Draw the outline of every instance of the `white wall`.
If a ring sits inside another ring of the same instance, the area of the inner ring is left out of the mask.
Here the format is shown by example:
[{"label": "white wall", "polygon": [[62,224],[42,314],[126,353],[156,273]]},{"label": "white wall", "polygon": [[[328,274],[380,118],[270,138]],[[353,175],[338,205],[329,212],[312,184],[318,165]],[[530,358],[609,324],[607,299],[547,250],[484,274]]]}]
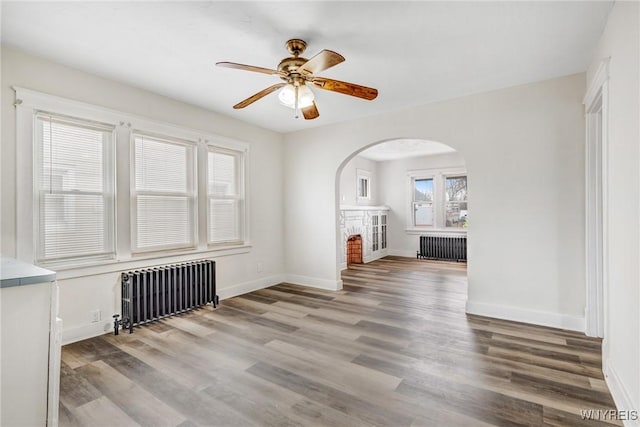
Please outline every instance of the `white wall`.
[{"label": "white wall", "polygon": [[[16,151],[15,111],[13,85],[93,104],[248,142],[251,146],[249,177],[250,225],[252,249],[247,253],[216,258],[218,291],[221,297],[280,282],[284,273],[283,250],[283,146],[282,135],[240,122],[209,111],[47,61],[3,46],[2,51],[2,142],[1,147],[2,171],[1,198],[2,202],[1,247],[2,254],[8,256],[16,255]],[[90,268],[74,272],[60,272],[59,277],[75,277],[59,281],[61,290],[60,312],[64,322],[64,337],[66,341],[96,335],[109,328],[111,315],[119,310],[119,272],[99,273],[104,269]],[[155,265],[217,256],[214,252],[144,261],[144,264]],[[101,309],[104,321],[91,325],[89,311]],[[257,273],[257,263],[263,263],[263,272]]]},{"label": "white wall", "polygon": [[501,317],[579,329],[584,328],[584,114],[581,102],[584,94],[585,75],[579,74],[422,106],[384,115],[289,134],[285,136],[285,193],[298,195],[285,200],[286,268],[288,273],[302,275],[327,286],[340,287],[337,257],[339,166],[356,152],[379,141],[402,138],[414,138],[441,142],[457,150],[465,159],[469,177],[469,200],[473,210],[473,226],[469,231],[469,310]]},{"label": "white wall", "polygon": [[[411,227],[407,222],[407,213],[410,208],[411,201],[407,196],[407,188],[409,184],[409,178],[406,172],[424,169],[438,169],[450,167],[465,167],[465,161],[458,152],[444,154],[424,156],[378,162],[379,196],[381,203],[390,207],[388,233],[388,253],[392,255],[415,257],[419,244],[419,234],[413,233],[407,233],[406,228]],[[471,214],[474,210],[470,205]],[[473,218],[470,213],[469,218]]]},{"label": "white wall", "polygon": [[[378,196],[380,186],[377,172],[378,168],[378,162],[359,156],[354,156],[344,167],[340,179],[340,205],[354,205],[373,206],[381,202]],[[357,201],[357,176],[358,170],[364,170],[370,172],[370,199]]]},{"label": "white wall", "polygon": [[608,240],[608,294],[606,300],[605,347],[609,351],[602,356],[607,379],[619,409],[640,410],[640,304],[640,109],[640,5],[636,2],[616,2],[611,12],[603,35],[595,51],[588,75],[590,81],[602,59],[610,57],[608,142],[608,184],[606,188],[608,199]]}]

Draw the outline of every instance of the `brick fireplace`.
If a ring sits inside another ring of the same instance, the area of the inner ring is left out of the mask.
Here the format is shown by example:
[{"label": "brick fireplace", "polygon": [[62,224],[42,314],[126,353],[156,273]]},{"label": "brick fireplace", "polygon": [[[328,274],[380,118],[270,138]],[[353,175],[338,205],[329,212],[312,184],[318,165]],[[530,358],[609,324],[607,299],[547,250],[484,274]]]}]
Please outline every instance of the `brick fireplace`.
[{"label": "brick fireplace", "polygon": [[363,260],[362,251],[362,239],[361,235],[350,235],[347,240],[347,264],[362,264]]}]

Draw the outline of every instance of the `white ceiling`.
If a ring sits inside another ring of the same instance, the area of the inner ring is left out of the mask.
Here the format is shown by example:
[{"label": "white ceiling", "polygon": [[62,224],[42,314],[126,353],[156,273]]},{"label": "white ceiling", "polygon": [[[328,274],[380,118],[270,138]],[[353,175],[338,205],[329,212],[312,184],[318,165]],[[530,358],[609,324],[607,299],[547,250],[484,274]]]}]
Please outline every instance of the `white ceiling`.
[{"label": "white ceiling", "polygon": [[398,139],[381,143],[373,146],[359,153],[359,156],[376,161],[381,161],[392,160],[413,157],[450,153],[456,150],[442,143],[432,141],[409,139]]},{"label": "white ceiling", "polygon": [[[526,2],[190,2],[12,2],[2,1],[2,43],[83,70],[155,92],[280,132],[287,132],[344,121],[440,100],[581,72],[586,69],[593,48],[603,28],[613,1]],[[294,37],[308,41],[307,59],[324,48],[334,50],[346,57],[345,62],[320,74],[327,77],[379,88],[379,97],[372,102],[315,89],[320,118],[312,121],[292,118],[292,110],[280,105],[275,93],[242,110],[233,110],[231,105],[280,80],[273,76],[215,67],[215,61],[231,61],[272,68],[287,55],[283,42]]]}]

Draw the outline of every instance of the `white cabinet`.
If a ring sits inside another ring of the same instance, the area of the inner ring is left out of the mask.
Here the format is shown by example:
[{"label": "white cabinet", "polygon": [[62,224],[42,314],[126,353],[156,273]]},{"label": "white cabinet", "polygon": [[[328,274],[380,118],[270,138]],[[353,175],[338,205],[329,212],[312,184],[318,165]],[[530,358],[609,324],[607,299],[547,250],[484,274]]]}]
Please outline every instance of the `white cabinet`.
[{"label": "white cabinet", "polygon": [[1,333],[0,371],[1,389],[0,426],[57,426],[60,343],[56,339],[59,335],[55,325],[61,326],[57,320],[58,295],[54,272],[37,267],[8,258],[3,257],[0,269]]},{"label": "white cabinet", "polygon": [[368,241],[370,245],[370,256],[364,259],[365,262],[369,262],[387,255],[387,235],[388,211],[385,210],[381,211],[372,211],[368,213],[370,220],[369,236]]}]

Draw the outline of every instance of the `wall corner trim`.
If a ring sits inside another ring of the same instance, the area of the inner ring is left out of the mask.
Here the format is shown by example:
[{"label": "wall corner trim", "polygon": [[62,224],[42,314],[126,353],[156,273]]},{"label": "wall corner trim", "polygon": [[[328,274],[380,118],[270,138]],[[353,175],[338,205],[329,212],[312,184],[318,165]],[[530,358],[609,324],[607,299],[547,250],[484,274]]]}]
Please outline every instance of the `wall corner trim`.
[{"label": "wall corner trim", "polygon": [[584,332],[585,328],[585,321],[584,317],[573,316],[557,313],[538,311],[509,306],[504,306],[472,301],[468,300],[466,303],[466,313],[506,320],[521,322],[536,325],[552,327],[562,329]]},{"label": "wall corner trim", "polygon": [[[615,368],[611,365],[610,360],[603,360],[603,369],[605,377],[605,381],[613,398],[615,404],[618,411],[636,411],[640,410],[633,404],[630,396],[624,384],[621,380]],[[636,427],[640,426],[640,419],[635,420],[623,420],[623,425],[626,427]]]}]

